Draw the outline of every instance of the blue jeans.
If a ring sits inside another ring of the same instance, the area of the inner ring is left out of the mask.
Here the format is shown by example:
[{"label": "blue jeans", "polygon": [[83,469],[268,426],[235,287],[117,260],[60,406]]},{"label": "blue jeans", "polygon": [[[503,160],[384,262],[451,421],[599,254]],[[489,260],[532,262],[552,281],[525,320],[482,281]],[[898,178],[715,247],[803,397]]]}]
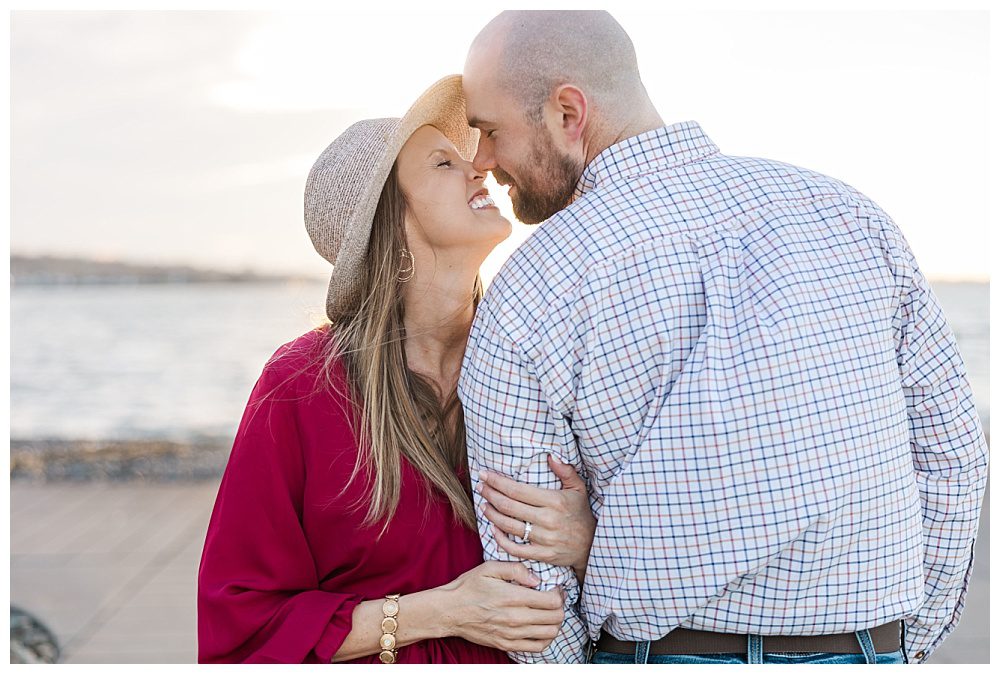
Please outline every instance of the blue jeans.
[{"label": "blue jeans", "polygon": [[649,654],[650,642],[637,642],[635,654],[628,655],[595,650],[590,659],[591,664],[740,664],[754,663],[777,664],[903,664],[905,660],[902,649],[892,653],[876,654],[868,630],[862,630],[855,633],[863,652],[858,654],[838,653],[764,653],[760,636],[748,636],[747,653],[702,654],[698,655],[653,655]]}]

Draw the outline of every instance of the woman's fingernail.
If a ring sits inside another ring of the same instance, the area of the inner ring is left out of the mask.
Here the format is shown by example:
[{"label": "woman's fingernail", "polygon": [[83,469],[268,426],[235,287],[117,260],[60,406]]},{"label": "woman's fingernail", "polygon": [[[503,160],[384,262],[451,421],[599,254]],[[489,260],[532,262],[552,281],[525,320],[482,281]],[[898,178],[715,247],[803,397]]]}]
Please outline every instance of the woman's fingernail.
[{"label": "woman's fingernail", "polygon": [[541,581],[538,577],[533,574],[529,575],[529,579],[532,583],[537,584],[541,582]]}]

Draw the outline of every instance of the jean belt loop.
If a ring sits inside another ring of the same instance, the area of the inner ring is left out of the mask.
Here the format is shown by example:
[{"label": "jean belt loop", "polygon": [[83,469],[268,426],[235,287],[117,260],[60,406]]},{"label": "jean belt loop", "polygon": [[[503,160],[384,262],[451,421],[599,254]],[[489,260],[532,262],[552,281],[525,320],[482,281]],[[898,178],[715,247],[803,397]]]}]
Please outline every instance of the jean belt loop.
[{"label": "jean belt loop", "polygon": [[748,664],[763,664],[763,638],[758,635],[748,635],[747,640],[747,658]]},{"label": "jean belt loop", "polygon": [[650,641],[639,641],[636,643],[635,664],[647,664],[648,661],[651,643]]},{"label": "jean belt loop", "polygon": [[855,631],[855,633],[865,657],[866,664],[876,664],[877,662],[875,649],[869,632],[866,628],[864,630]]}]

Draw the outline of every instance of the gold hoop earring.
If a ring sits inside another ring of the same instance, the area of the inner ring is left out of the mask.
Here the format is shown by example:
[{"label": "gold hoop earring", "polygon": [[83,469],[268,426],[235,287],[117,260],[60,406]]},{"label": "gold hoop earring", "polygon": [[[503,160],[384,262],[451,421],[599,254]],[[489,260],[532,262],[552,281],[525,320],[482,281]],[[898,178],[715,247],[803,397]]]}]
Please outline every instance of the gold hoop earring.
[{"label": "gold hoop earring", "polygon": [[401,282],[407,282],[413,277],[415,269],[415,262],[414,257],[411,252],[404,248],[401,252],[401,262],[398,279]]}]

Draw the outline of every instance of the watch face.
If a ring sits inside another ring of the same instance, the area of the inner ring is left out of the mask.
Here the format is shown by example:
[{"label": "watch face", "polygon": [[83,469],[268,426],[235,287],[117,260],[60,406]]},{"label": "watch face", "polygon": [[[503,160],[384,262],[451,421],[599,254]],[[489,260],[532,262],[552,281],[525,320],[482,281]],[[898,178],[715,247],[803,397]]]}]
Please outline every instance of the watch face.
[{"label": "watch face", "polygon": [[399,610],[398,603],[394,600],[386,600],[383,605],[383,611],[385,615],[390,616],[394,616],[398,614]]},{"label": "watch face", "polygon": [[398,621],[393,617],[389,616],[384,618],[381,623],[382,631],[388,633],[395,633],[398,627]]},{"label": "watch face", "polygon": [[395,662],[395,655],[390,651],[382,651],[380,654],[380,661],[385,664],[391,664]]},{"label": "watch face", "polygon": [[380,640],[380,644],[383,650],[391,650],[395,648],[396,642],[395,636],[392,634],[383,634]]}]

